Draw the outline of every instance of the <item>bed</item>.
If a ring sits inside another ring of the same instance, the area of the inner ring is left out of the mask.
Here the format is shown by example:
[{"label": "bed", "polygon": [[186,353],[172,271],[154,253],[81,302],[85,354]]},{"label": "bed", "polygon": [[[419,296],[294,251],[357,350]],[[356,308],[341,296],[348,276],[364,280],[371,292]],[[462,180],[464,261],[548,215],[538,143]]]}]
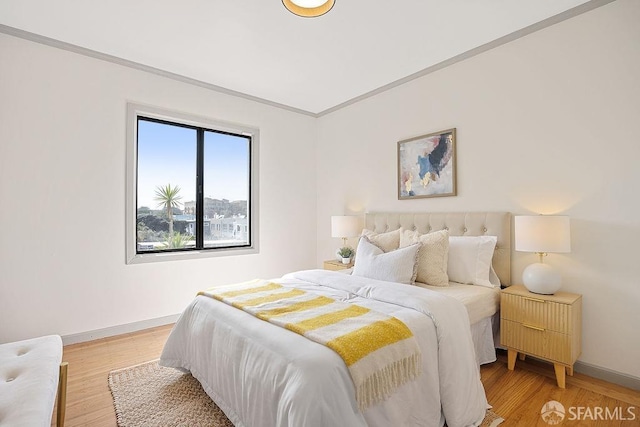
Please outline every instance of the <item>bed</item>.
[{"label": "bed", "polygon": [[[267,426],[442,426],[446,422],[451,427],[478,425],[482,420],[488,405],[479,376],[479,363],[486,355],[478,355],[478,342],[485,343],[494,313],[480,302],[483,291],[476,286],[451,284],[446,290],[398,283],[322,270],[310,270],[290,273],[273,281],[287,289],[295,289],[358,305],[399,319],[411,330],[421,351],[421,373],[415,380],[404,382],[385,400],[363,408],[355,397],[355,387],[344,361],[331,349],[290,331],[267,323],[245,312],[208,296],[199,296],[186,308],[169,336],[159,364],[191,373],[236,427]],[[428,233],[443,229],[453,236],[497,236],[497,243],[492,264],[499,281],[507,285],[510,280],[510,215],[506,213],[414,213],[410,214],[377,213],[365,215],[365,228],[381,235],[397,229]],[[475,296],[464,292],[462,285],[472,289]],[[496,290],[487,288],[487,294]]]},{"label": "bed", "polygon": [[[511,212],[461,212],[439,213],[411,213],[379,212],[365,214],[365,229],[380,233],[386,232],[402,228],[416,231],[422,234],[446,229],[450,236],[496,236],[497,240],[493,254],[492,265],[498,279],[495,283],[504,286],[511,286]],[[446,294],[461,301],[467,309],[469,315],[474,346],[478,363],[483,364],[494,362],[496,358],[495,348],[499,342],[499,307],[500,299],[499,286],[492,287],[473,286],[451,282],[449,287],[424,286],[425,288]]]}]

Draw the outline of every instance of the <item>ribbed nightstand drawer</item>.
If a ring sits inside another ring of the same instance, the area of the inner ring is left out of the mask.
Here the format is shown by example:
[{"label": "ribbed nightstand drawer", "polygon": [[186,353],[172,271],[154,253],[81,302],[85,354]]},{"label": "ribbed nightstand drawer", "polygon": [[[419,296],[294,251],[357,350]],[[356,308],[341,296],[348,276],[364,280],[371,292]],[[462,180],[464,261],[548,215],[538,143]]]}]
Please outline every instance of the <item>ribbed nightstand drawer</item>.
[{"label": "ribbed nightstand drawer", "polygon": [[512,321],[542,328],[546,330],[555,331],[564,334],[569,334],[572,332],[571,311],[571,306],[566,304],[553,302],[539,298],[526,296],[514,295],[503,293],[501,304],[501,318]]},{"label": "ribbed nightstand drawer", "polygon": [[353,267],[353,263],[348,264],[344,264],[339,261],[330,260],[328,261],[324,261],[323,266],[324,270],[338,271],[347,269]]},{"label": "ribbed nightstand drawer", "polygon": [[533,325],[517,323],[503,318],[501,324],[501,344],[508,347],[534,356],[538,356],[556,362],[566,364],[572,364],[575,360],[572,354],[571,336]]}]

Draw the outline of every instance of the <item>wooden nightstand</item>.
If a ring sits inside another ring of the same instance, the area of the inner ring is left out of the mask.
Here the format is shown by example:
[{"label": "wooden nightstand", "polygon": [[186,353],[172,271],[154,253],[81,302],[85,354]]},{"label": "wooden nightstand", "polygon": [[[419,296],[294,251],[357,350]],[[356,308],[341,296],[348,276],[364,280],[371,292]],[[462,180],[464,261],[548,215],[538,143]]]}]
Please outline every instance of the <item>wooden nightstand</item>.
[{"label": "wooden nightstand", "polygon": [[508,349],[508,370],[514,370],[516,358],[519,352],[522,361],[527,354],[553,363],[559,388],[565,388],[565,373],[573,376],[573,365],[581,353],[581,331],[582,299],[581,295],[563,292],[558,292],[553,295],[542,295],[529,292],[524,286],[516,285],[504,289],[501,294],[501,344]]},{"label": "wooden nightstand", "polygon": [[323,269],[328,270],[337,271],[347,269],[353,267],[353,262],[352,262],[348,264],[343,264],[341,261],[337,260],[326,260],[328,261],[324,261]]}]

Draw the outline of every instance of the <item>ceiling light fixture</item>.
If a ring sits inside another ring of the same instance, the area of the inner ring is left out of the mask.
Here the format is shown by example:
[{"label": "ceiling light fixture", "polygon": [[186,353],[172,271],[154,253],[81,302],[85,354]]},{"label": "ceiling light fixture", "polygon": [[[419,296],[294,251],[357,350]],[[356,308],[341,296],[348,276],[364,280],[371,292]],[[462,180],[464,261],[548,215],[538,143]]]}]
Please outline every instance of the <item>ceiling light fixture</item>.
[{"label": "ceiling light fixture", "polygon": [[296,15],[303,17],[317,17],[323,15],[331,10],[336,0],[281,0],[286,9]]}]

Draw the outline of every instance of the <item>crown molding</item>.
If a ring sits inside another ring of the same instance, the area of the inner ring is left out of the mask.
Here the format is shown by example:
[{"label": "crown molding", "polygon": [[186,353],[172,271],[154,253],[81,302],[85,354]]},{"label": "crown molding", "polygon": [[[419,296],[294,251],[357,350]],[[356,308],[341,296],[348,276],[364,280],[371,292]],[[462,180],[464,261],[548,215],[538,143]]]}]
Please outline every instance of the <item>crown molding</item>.
[{"label": "crown molding", "polygon": [[146,72],[221,93],[245,99],[292,112],[316,118],[322,117],[359,102],[409,82],[518,39],[556,24],[616,1],[617,0],[592,0],[541,21],[465,52],[373,90],[316,113],[265,99],[167,71],[65,42],[12,27],[0,24],[0,32],[9,35],[105,61]]}]

